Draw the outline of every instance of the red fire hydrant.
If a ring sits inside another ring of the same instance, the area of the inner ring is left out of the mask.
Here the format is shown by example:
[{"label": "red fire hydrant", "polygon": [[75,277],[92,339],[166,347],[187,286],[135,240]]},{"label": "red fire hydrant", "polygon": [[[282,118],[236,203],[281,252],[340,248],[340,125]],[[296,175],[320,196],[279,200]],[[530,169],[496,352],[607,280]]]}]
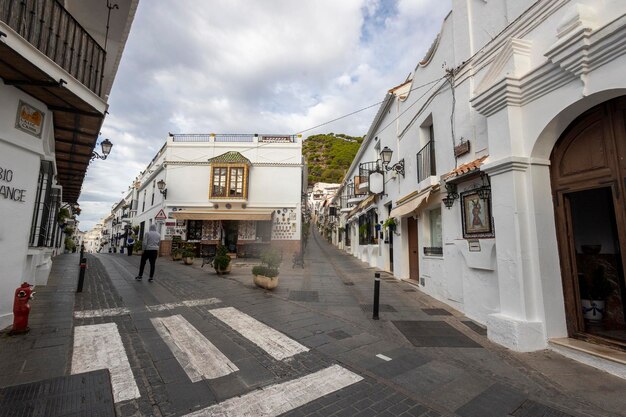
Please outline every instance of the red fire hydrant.
[{"label": "red fire hydrant", "polygon": [[24,282],[15,291],[13,311],[14,315],[13,327],[10,333],[15,334],[25,333],[29,331],[28,322],[30,309],[29,300],[33,298],[32,286],[26,282]]}]

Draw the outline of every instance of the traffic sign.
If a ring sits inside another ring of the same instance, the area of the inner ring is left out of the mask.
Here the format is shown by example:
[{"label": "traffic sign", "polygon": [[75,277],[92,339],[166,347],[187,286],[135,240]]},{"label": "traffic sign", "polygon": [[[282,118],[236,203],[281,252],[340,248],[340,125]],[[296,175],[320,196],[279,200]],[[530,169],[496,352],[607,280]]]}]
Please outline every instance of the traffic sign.
[{"label": "traffic sign", "polygon": [[155,220],[163,220],[167,219],[167,217],[163,209],[161,209],[155,217]]}]

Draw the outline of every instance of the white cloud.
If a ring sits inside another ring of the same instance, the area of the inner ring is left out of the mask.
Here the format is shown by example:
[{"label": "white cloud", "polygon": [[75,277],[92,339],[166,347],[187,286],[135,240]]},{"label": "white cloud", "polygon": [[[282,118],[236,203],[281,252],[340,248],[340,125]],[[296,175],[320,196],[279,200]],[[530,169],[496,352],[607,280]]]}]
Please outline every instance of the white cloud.
[{"label": "white cloud", "polygon": [[[140,3],[111,94],[109,113],[102,128],[102,137],[110,138],[115,145],[107,161],[94,161],[88,173],[81,197],[81,230],[91,228],[127,190],[131,182],[162,146],[168,133],[296,133],[380,101],[389,88],[402,82],[422,57],[434,38],[450,8],[450,0],[326,0],[304,1],[282,0],[251,1],[237,0],[189,0],[183,1],[151,0]],[[366,133],[377,108],[368,110],[307,133],[331,132],[361,135]]]}]

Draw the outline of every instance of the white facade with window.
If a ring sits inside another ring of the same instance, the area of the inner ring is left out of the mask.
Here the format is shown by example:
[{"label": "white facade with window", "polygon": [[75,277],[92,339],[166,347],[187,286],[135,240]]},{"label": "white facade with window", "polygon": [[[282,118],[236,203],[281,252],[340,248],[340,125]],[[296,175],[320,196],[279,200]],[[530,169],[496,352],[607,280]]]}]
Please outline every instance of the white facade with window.
[{"label": "white facade with window", "polygon": [[[253,256],[270,244],[283,251],[285,258],[300,250],[303,170],[301,138],[294,136],[256,135],[170,135],[166,143],[136,180],[137,210],[132,224],[140,227],[140,239],[153,223],[162,236],[161,254],[168,255],[174,247],[187,243],[195,245],[199,255],[214,248],[218,244],[226,245],[230,251],[238,256]],[[161,210],[166,218],[158,219]]]},{"label": "white facade with window", "polygon": [[[421,290],[446,303],[487,327],[489,339],[517,351],[531,351],[551,347],[567,352],[560,340],[593,340],[608,347],[626,345],[624,273],[620,258],[625,242],[620,234],[621,252],[614,251],[615,244],[591,245],[593,239],[610,239],[589,234],[576,211],[583,205],[572,190],[603,186],[616,223],[621,224],[624,181],[612,167],[620,163],[604,156],[622,153],[620,141],[614,146],[611,138],[624,138],[623,104],[626,87],[622,72],[626,65],[626,3],[616,0],[598,1],[517,0],[471,1],[453,0],[453,10],[444,21],[441,32],[406,82],[389,91],[335,200],[342,205],[342,223],[347,225],[352,239],[351,253],[373,266],[393,272],[396,277],[417,283]],[[580,261],[599,252],[612,286],[603,321],[590,322],[579,313],[584,289],[577,284],[587,275]],[[367,191],[382,147],[394,150],[388,168],[404,159],[404,176],[396,170],[384,172],[385,192],[373,197]],[[394,233],[388,230],[369,240],[358,239],[360,223],[368,237],[377,225],[368,223],[366,215],[372,210],[381,222],[392,216],[398,224]],[[578,353],[571,355],[624,377],[623,365]],[[569,235],[586,244],[586,253],[580,252],[581,242],[572,243]],[[581,143],[568,150],[569,143]]]}]

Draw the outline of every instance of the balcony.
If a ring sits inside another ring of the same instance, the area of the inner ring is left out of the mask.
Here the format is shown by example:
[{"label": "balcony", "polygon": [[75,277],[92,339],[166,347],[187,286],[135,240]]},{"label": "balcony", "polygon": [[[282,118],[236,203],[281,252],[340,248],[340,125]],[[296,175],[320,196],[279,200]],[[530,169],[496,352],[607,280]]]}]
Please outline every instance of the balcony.
[{"label": "balcony", "polygon": [[435,146],[434,141],[430,140],[417,154],[417,174],[418,184],[427,178],[431,177],[436,175],[435,150]]},{"label": "balcony", "polygon": [[101,97],[103,72],[106,56],[105,51],[57,0],[0,0],[0,20],[4,22],[27,41],[70,74],[77,80],[97,95]]}]

